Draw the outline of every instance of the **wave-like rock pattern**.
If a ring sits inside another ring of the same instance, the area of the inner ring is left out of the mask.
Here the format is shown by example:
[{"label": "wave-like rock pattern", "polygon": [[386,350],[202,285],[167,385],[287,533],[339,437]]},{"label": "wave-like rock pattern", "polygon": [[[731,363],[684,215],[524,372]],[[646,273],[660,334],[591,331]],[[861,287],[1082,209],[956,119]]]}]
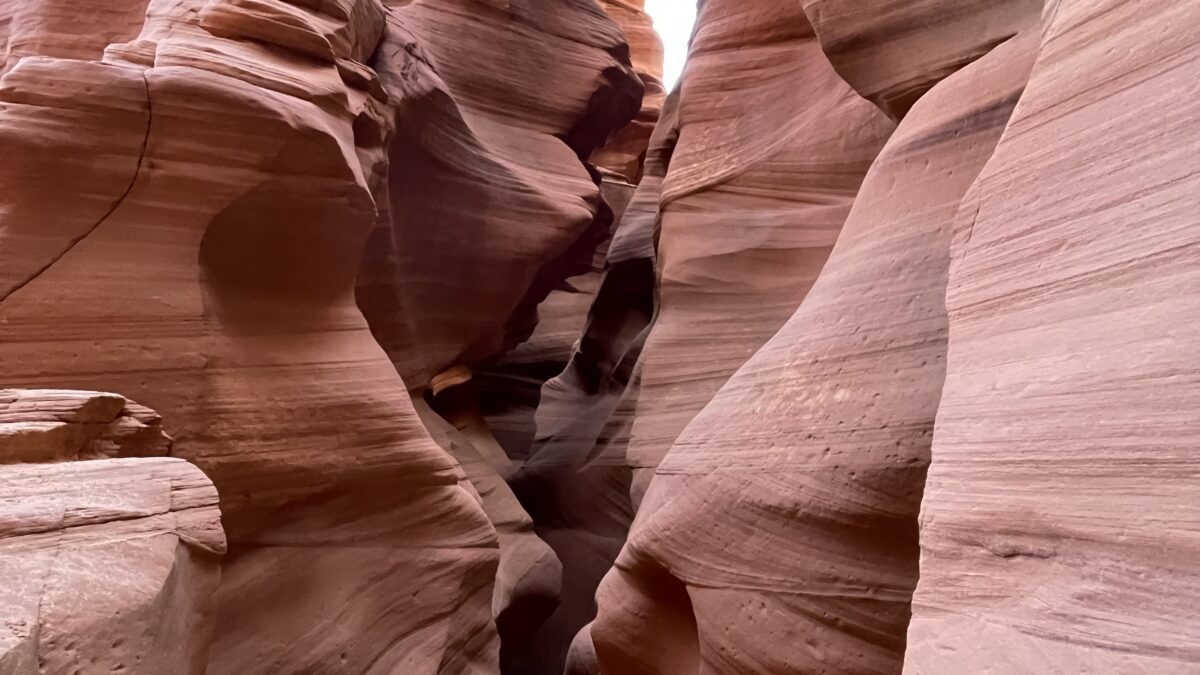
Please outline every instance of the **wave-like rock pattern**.
[{"label": "wave-like rock pattern", "polygon": [[226,549],[214,486],[200,471],[183,460],[166,457],[172,446],[156,413],[117,394],[67,390],[0,390],[0,671],[9,675],[79,672],[174,673],[196,675],[205,673],[215,620],[214,596],[220,580],[220,559]]},{"label": "wave-like rock pattern", "polygon": [[703,5],[681,91],[679,140],[663,183],[658,244],[660,296],[656,320],[640,357],[641,385],[627,456],[635,471],[632,488],[635,503],[639,502],[653,471],[679,433],[725,382],[790,317],[815,280],[836,239],[866,170],[892,129],[891,123],[850,89],[827,63],[800,7],[772,3],[712,1]]},{"label": "wave-like rock pattern", "polygon": [[590,160],[597,166],[612,172],[631,184],[639,184],[644,176],[644,165],[650,140],[662,112],[667,93],[662,82],[664,53],[662,43],[645,11],[645,0],[597,0],[623,31],[629,42],[632,64],[644,86],[642,104],[637,116],[591,156]]},{"label": "wave-like rock pattern", "polygon": [[[151,4],[139,37],[107,48],[103,63],[40,58],[21,59],[0,81],[5,158],[28,170],[4,175],[0,195],[5,256],[31,261],[6,281],[0,305],[0,356],[7,384],[40,387],[75,386],[128,393],[162,413],[176,454],[205,470],[219,491],[230,552],[223,565],[214,644],[207,672],[492,672],[498,648],[491,607],[498,539],[458,464],[434,443],[413,411],[406,388],[368,330],[353,295],[363,243],[378,217],[380,163],[386,160],[387,93],[366,65],[385,30],[385,9],[369,0],[307,4],[233,1]],[[44,189],[22,189],[33,170],[76,182],[50,199]],[[89,156],[76,151],[80,135],[94,148]]]},{"label": "wave-like rock pattern", "polygon": [[395,3],[388,15],[389,35],[373,62],[395,104],[395,137],[391,140],[385,216],[368,243],[358,297],[375,334],[411,390],[424,390],[439,373],[457,366],[474,367],[496,358],[528,337],[535,326],[537,306],[563,279],[590,270],[593,249],[608,235],[612,213],[603,206],[597,180],[582,161],[638,112],[643,88],[629,61],[629,48],[619,28],[590,0],[544,3],[527,0],[501,4],[470,0]]},{"label": "wave-like rock pattern", "polygon": [[970,0],[908,0],[902,3],[883,0],[800,0],[828,56],[837,71],[863,96],[897,119],[902,118],[916,101],[935,84],[1015,35],[1028,24],[1027,17],[1037,14],[1043,6],[1043,0],[999,0],[993,3]]},{"label": "wave-like rock pattern", "polygon": [[1190,3],[1061,0],[1049,4],[1037,62],[1004,138],[961,206],[947,301],[950,333],[948,364],[921,521],[922,554],[905,673],[1193,673],[1200,669],[1200,621],[1195,610],[1200,593],[1200,485],[1197,481],[1200,411],[1200,219],[1200,100],[1192,93],[1200,75],[1200,7]]},{"label": "wave-like rock pattern", "polygon": [[1197,154],[1200,7],[1169,0],[876,0],[705,0],[681,89],[665,98],[658,80],[661,52],[640,0],[15,0],[0,4],[0,470],[0,673],[386,673],[636,675],[776,673],[1190,673],[1200,669],[1197,474],[1200,301]]}]

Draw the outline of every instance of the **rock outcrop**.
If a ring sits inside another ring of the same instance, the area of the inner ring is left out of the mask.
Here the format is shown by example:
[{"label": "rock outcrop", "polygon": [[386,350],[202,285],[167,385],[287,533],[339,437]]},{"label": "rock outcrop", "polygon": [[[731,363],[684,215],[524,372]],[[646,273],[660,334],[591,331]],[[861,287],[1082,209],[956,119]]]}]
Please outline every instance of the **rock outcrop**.
[{"label": "rock outcrop", "polygon": [[499,539],[500,555],[492,601],[492,613],[501,639],[500,654],[501,672],[518,674],[534,653],[539,653],[534,637],[559,603],[562,589],[562,564],[549,545],[534,533],[533,522],[502,477],[504,452],[492,439],[478,417],[471,420],[454,415],[448,420],[435,411],[420,397],[413,401],[416,410],[436,441],[457,460],[478,492],[481,505],[496,528]]},{"label": "rock outcrop", "polygon": [[172,440],[163,430],[161,417],[154,411],[116,394],[67,390],[17,390],[0,390],[0,464],[54,462],[123,457],[144,457],[167,456]]},{"label": "rock outcrop", "polygon": [[950,334],[947,372],[921,520],[921,565],[904,672],[927,674],[975,672],[1110,673],[1193,673],[1200,669],[1200,621],[1195,610],[1200,593],[1200,506],[1196,451],[1200,443],[1200,371],[1196,348],[1200,343],[1200,173],[1200,100],[1193,93],[1200,74],[1199,7],[1191,3],[1063,0],[1049,4],[1037,62],[1004,137],[960,208],[947,300]]},{"label": "rock outcrop", "polygon": [[13,675],[74,672],[205,673],[215,621],[214,595],[220,580],[220,558],[226,548],[214,486],[198,469],[182,460],[166,457],[171,444],[155,412],[115,394],[61,390],[0,390],[0,672]]}]

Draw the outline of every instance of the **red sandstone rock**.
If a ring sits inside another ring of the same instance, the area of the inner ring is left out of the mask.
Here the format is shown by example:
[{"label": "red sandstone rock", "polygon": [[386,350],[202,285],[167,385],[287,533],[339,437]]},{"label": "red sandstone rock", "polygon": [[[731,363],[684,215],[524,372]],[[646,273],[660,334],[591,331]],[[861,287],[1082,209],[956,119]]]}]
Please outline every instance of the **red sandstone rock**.
[{"label": "red sandstone rock", "polygon": [[662,225],[658,240],[660,297],[657,317],[640,357],[641,390],[633,420],[628,456],[635,473],[631,487],[637,504],[653,471],[679,433],[717,390],[793,313],[820,272],[866,171],[893,126],[842,82],[824,58],[800,8],[761,2],[711,1],[701,11],[681,92],[679,140],[663,183],[661,202]]},{"label": "red sandstone rock", "polygon": [[388,14],[389,32],[373,63],[394,103],[396,135],[390,142],[386,208],[390,210],[369,241],[358,296],[375,334],[410,388],[422,391],[436,374],[455,366],[474,366],[499,356],[529,336],[536,322],[536,306],[561,280],[590,269],[593,249],[608,233],[596,180],[581,161],[637,113],[642,87],[628,61],[628,48],[618,27],[590,0],[545,3],[521,0],[504,9],[473,0],[397,3]]},{"label": "red sandstone rock", "polygon": [[[208,672],[486,672],[496,669],[497,643],[491,608],[497,537],[458,464],[433,443],[412,409],[405,386],[371,335],[352,298],[362,244],[375,222],[387,124],[384,92],[364,62],[384,31],[384,8],[365,0],[310,7],[277,3],[154,4],[137,41],[108,47],[105,65],[59,60],[21,60],[0,82],[5,160],[77,182],[50,200],[44,190],[21,190],[28,173],[0,176],[4,255],[36,261],[8,279],[0,301],[0,354],[6,384],[42,387],[78,386],[129,393],[163,413],[177,454],[202,468],[218,487],[231,551],[223,567],[217,635]],[[98,150],[86,155],[75,151],[79,121]]]},{"label": "red sandstone rock", "polygon": [[497,529],[501,553],[492,602],[492,611],[501,639],[500,661],[503,672],[521,672],[516,670],[534,647],[534,636],[558,604],[562,583],[562,565],[552,549],[534,533],[533,522],[504,481],[506,457],[487,431],[476,411],[452,407],[444,401],[436,413],[423,399],[414,399],[414,407],[437,442],[458,461],[478,492],[480,503]]},{"label": "red sandstone rock", "polygon": [[38,56],[72,59],[98,60],[108,45],[129,40],[137,36],[143,24],[149,0],[100,0],[81,3],[77,0],[39,0],[35,2],[11,0],[0,5],[0,75],[4,74],[23,57]]},{"label": "red sandstone rock", "polygon": [[15,675],[68,672],[204,673],[215,622],[214,595],[220,579],[219,559],[226,547],[219,520],[216,491],[204,474],[182,460],[163,457],[171,447],[155,412],[115,394],[61,390],[0,390],[0,672]]},{"label": "red sandstone rock", "polygon": [[913,103],[941,79],[977,59],[1027,26],[1030,18],[1040,12],[1044,0],[999,0],[988,2],[973,0],[908,0],[902,3],[883,0],[801,0],[827,55],[840,75],[864,97],[874,102],[896,119],[903,117]]},{"label": "red sandstone rock", "polygon": [[632,64],[645,88],[641,109],[635,119],[623,128],[601,148],[592,154],[591,161],[598,166],[614,172],[634,184],[641,182],[644,162],[650,138],[657,124],[667,94],[663,85],[663,47],[649,16],[644,12],[645,0],[597,0],[603,9],[610,15],[622,30],[629,42]]},{"label": "red sandstone rock", "polygon": [[1200,431],[1197,347],[1200,343],[1200,179],[1196,161],[1200,149],[1199,46],[1200,7],[1193,3],[1061,0],[1049,4],[1037,62],[1004,137],[959,210],[955,254],[947,297],[950,332],[947,371],[921,519],[921,563],[904,672],[927,675],[991,671],[1005,673],[1194,673],[1200,670],[1200,568],[1200,498],[1196,468]]},{"label": "red sandstone rock", "polygon": [[661,182],[677,139],[675,93],[667,101],[648,151],[644,175],[607,250],[606,268],[587,314],[585,325],[562,372],[542,386],[536,417],[536,435],[528,456],[510,482],[535,521],[539,535],[553,546],[564,566],[564,585],[561,605],[536,638],[538,648],[527,668],[531,672],[560,672],[570,644],[581,628],[595,616],[595,589],[619,551],[634,514],[628,497],[630,471],[624,456],[636,393],[633,371],[653,315],[656,293],[654,264]]},{"label": "red sandstone rock", "polygon": [[657,471],[626,546],[599,592],[600,614],[590,630],[602,673],[761,672],[887,673],[900,671],[917,559],[916,517],[943,376],[946,334],[943,298],[950,255],[951,224],[960,199],[991,153],[1023,85],[1034,52],[1030,42],[1010,42],[942,82],[918,102],[893,135],[870,170],[828,263],[793,318],[729,381],[681,435]]},{"label": "red sandstone rock", "polygon": [[217,492],[200,471],[181,459],[146,458],[0,466],[0,671],[8,674],[129,672],[203,675],[215,620],[214,596],[220,577],[219,557],[226,547],[218,521]]},{"label": "red sandstone rock", "polygon": [[105,1],[10,0],[0,12],[0,387],[0,413],[0,673],[559,673],[598,675],[764,673],[1189,673],[1200,667],[1196,619],[1195,366],[1200,288],[1195,257],[1196,10],[1189,2],[1085,0],[939,0],[706,0],[678,105],[670,101],[646,151],[662,102],[658,45],[638,0]]},{"label": "red sandstone rock", "polygon": [[0,390],[0,464],[50,462],[119,457],[166,456],[173,441],[162,430],[162,420],[154,411],[115,394],[66,390]]}]

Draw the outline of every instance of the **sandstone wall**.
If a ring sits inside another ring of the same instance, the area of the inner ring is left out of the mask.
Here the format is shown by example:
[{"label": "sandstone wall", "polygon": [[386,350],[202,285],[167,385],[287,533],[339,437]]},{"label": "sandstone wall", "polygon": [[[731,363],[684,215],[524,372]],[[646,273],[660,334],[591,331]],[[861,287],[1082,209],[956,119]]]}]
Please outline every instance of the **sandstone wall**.
[{"label": "sandstone wall", "polygon": [[[230,548],[218,597],[219,621],[209,672],[283,671],[344,672],[491,672],[498,666],[498,633],[531,631],[556,596],[558,560],[528,529],[529,519],[503,487],[500,464],[480,460],[487,433],[468,441],[425,417],[451,454],[437,446],[415,411],[407,390],[424,391],[438,373],[494,358],[530,334],[537,304],[566,276],[592,268],[592,250],[607,233],[612,219],[586,158],[637,113],[643,93],[623,34],[601,8],[587,0],[549,4],[348,1],[318,5],[234,0],[188,3],[103,2],[89,19],[60,3],[9,3],[0,15],[7,72],[0,84],[0,215],[0,353],[5,384],[126,391],[165,413],[178,456],[194,461],[218,487]],[[643,33],[643,72],[652,80],[655,48]]]},{"label": "sandstone wall", "polygon": [[725,382],[794,312],[822,268],[867,169],[893,126],[842,82],[824,58],[800,7],[794,4],[712,1],[702,6],[681,90],[679,140],[663,185],[661,230],[658,241],[660,298],[657,316],[641,356],[641,389],[631,431],[628,460],[635,471],[632,488],[634,503],[639,502],[653,471],[679,433]]},{"label": "sandstone wall", "polygon": [[0,486],[0,672],[694,675],[757,673],[1194,673],[1200,666],[1197,469],[1200,302],[1197,153],[1200,9],[1187,2],[1096,0],[704,0],[682,85],[668,98],[660,85],[662,50],[640,0],[100,0],[0,2],[0,388]]},{"label": "sandstone wall", "polygon": [[153,411],[116,394],[62,390],[6,390],[0,390],[0,672],[16,675],[69,672],[165,672],[195,675],[205,674],[215,621],[215,595],[220,579],[220,559],[226,549],[215,488],[201,472],[183,460],[167,457],[173,440],[162,431],[161,418]]},{"label": "sandstone wall", "polygon": [[1199,179],[1196,171],[1200,100],[1187,93],[1200,76],[1195,38],[1200,8],[1190,3],[1065,0],[1049,4],[1031,79],[1000,144],[960,207],[947,298],[950,336],[946,383],[934,434],[933,455],[921,518],[921,565],[905,673],[1020,672],[1191,673],[1200,668],[1200,629],[1194,609],[1200,589],[1196,451],[1200,438],[1197,350],[1200,339]]}]

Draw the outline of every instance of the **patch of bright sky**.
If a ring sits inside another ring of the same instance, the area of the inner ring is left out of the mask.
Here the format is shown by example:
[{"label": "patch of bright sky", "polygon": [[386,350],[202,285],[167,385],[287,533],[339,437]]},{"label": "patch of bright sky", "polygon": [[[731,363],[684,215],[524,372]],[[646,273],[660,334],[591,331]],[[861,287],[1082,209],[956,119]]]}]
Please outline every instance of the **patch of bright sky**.
[{"label": "patch of bright sky", "polygon": [[646,12],[652,17],[655,30],[660,36],[664,45],[664,83],[669,92],[674,86],[682,72],[687,57],[688,43],[696,17],[697,9],[697,0],[647,0],[645,4]]}]

